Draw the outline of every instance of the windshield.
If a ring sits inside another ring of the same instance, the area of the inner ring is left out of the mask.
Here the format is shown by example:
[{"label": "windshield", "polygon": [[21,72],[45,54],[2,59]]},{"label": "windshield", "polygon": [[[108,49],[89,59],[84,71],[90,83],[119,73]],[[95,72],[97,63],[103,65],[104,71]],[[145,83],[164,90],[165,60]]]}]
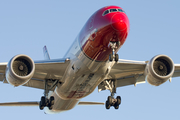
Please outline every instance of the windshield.
[{"label": "windshield", "polygon": [[124,12],[125,14],[124,10],[120,9],[109,9],[105,11],[104,11],[102,15],[104,16],[110,13],[115,12]]}]

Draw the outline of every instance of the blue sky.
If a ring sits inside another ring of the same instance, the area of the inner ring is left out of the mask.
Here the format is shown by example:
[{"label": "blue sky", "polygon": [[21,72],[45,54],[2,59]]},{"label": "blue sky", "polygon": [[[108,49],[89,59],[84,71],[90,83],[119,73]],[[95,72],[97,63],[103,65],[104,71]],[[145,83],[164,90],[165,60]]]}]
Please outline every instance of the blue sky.
[{"label": "blue sky", "polygon": [[[47,45],[51,58],[62,58],[89,17],[97,10],[105,6],[112,5],[116,5],[122,7],[126,12],[130,21],[130,32],[125,44],[119,51],[118,53],[121,59],[139,60],[144,61],[149,60],[154,56],[158,54],[165,54],[171,57],[175,63],[180,63],[179,51],[180,51],[179,43],[180,38],[179,34],[180,22],[180,2],[177,0],[153,0],[149,1],[141,0],[94,0],[88,1],[80,0],[72,1],[68,0],[64,1],[60,0],[55,0],[51,1],[47,0],[33,0],[29,1],[19,0],[8,0],[4,1],[0,0],[0,39],[1,43],[0,62],[8,62],[14,55],[21,54],[26,54],[35,60],[42,60],[43,56],[42,49],[44,45]],[[17,119],[21,120],[44,119],[58,119],[69,120],[76,119],[83,120],[102,119],[107,120],[111,119],[144,120],[160,119],[167,120],[171,119],[176,120],[180,119],[180,93],[180,78],[173,78],[171,83],[167,82],[159,87],[152,86],[147,83],[135,86],[128,86],[117,89],[117,95],[121,95],[122,99],[122,103],[119,110],[114,110],[112,107],[110,110],[106,110],[104,106],[77,106],[73,109],[67,112],[51,115],[45,115],[43,111],[40,111],[38,107],[0,107],[0,111],[1,119]],[[43,95],[43,90],[24,87],[19,87],[15,88],[11,85],[0,83],[0,102],[33,101],[39,101],[41,96]],[[81,100],[84,101],[92,101],[105,102],[110,93],[109,91],[106,91],[98,93],[97,88],[92,94]]]}]

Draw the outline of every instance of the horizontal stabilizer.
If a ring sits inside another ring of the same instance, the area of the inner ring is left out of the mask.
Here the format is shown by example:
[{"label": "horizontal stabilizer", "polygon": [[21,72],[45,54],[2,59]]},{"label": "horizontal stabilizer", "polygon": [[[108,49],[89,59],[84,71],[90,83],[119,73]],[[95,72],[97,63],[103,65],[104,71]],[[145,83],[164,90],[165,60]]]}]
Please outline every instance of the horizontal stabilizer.
[{"label": "horizontal stabilizer", "polygon": [[39,106],[39,102],[10,102],[8,103],[0,103],[0,106]]},{"label": "horizontal stabilizer", "polygon": [[[0,103],[0,106],[39,106],[39,102],[9,102],[7,103]],[[104,105],[104,103],[100,102],[79,102],[78,105]]]},{"label": "horizontal stabilizer", "polygon": [[78,105],[104,105],[104,103],[100,102],[79,102]]}]

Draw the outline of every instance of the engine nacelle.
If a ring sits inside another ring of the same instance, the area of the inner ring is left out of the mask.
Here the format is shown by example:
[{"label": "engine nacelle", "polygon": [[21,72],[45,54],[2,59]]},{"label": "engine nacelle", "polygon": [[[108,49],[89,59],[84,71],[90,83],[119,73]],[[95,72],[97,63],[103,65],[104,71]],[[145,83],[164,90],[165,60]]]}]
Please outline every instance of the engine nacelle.
[{"label": "engine nacelle", "polygon": [[158,55],[154,57],[150,60],[145,69],[145,73],[146,79],[151,85],[158,86],[165,82],[172,77],[172,76],[174,72],[174,63],[171,58],[165,55]]},{"label": "engine nacelle", "polygon": [[21,55],[17,55],[12,58],[9,62],[6,68],[6,79],[11,85],[16,86],[22,85],[26,83],[32,78],[34,74],[35,68],[34,62],[29,56],[20,54]]}]

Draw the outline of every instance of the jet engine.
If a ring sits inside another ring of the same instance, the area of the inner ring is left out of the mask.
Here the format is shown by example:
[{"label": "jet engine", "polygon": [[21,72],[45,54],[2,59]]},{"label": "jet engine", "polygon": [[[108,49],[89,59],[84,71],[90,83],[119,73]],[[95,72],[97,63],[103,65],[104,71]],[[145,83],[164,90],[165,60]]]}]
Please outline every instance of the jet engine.
[{"label": "jet engine", "polygon": [[146,66],[145,71],[146,81],[147,79],[148,83],[152,84],[150,85],[158,86],[165,82],[172,77],[172,76],[174,72],[174,64],[171,58],[165,55],[158,55],[154,57],[153,57]]},{"label": "jet engine", "polygon": [[17,55],[12,58],[9,62],[6,68],[6,79],[8,82],[9,83],[14,86],[18,86],[22,85],[26,83],[32,78],[34,74],[35,68],[34,62],[29,56],[20,54],[21,55]]}]

